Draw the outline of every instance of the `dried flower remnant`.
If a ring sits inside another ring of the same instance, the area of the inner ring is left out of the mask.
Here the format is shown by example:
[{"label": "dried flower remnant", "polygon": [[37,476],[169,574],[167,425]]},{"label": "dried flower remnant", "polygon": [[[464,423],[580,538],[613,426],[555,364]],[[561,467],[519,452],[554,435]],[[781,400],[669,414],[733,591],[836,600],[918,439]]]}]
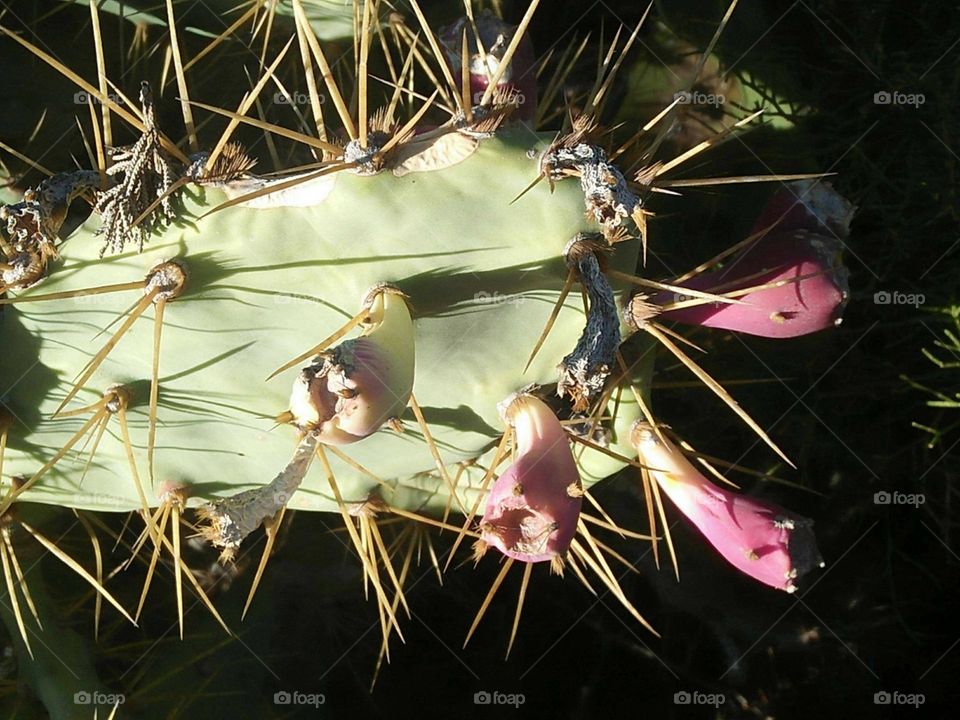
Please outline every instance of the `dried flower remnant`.
[{"label": "dried flower remnant", "polygon": [[109,250],[114,253],[122,252],[127,243],[136,243],[138,251],[142,251],[144,244],[154,229],[173,219],[175,215],[172,195],[177,176],[161,149],[152,92],[148,83],[142,82],[140,96],[145,129],[135,144],[126,148],[114,149],[111,155],[112,164],[106,172],[113,178],[122,174],[122,180],[98,196],[95,211],[101,214],[103,221],[98,233],[104,235],[105,242],[101,250],[101,257]]},{"label": "dried flower remnant", "polygon": [[551,561],[555,567],[562,567],[562,560],[570,546],[577,528],[583,492],[579,475],[564,429],[550,408],[526,390],[506,399],[499,407],[504,422],[514,430],[516,439],[516,460],[495,482],[488,496],[480,527],[482,536],[476,547],[479,556],[491,545],[510,558],[530,563]]},{"label": "dried flower remnant", "polygon": [[26,289],[45,277],[49,262],[59,258],[58,246],[59,234],[71,202],[86,191],[95,188],[100,180],[96,171],[78,171],[70,173],[60,173],[45,180],[34,190],[27,190],[21,202],[0,207],[0,222],[5,222],[5,230],[10,240],[4,240],[0,235],[0,253],[4,256],[0,262],[0,294],[8,289]]},{"label": "dried flower remnant", "polygon": [[[440,40],[443,45],[456,82],[463,83],[461,67],[463,60],[463,37],[466,32],[470,99],[472,105],[479,105],[481,99],[497,72],[506,51],[518,28],[507,24],[489,11],[483,11],[473,18],[462,17],[440,32]],[[534,51],[529,36],[525,35],[520,41],[506,68],[501,73],[496,90],[505,103],[517,105],[516,117],[526,122],[533,121],[537,107],[537,82]]]},{"label": "dried flower remnant", "polygon": [[316,454],[317,441],[314,435],[306,435],[300,442],[292,459],[287,465],[268,485],[245,491],[198,508],[198,513],[201,521],[200,530],[203,537],[222,550],[221,558],[226,561],[232,560],[244,539],[265,521],[271,518],[284,508],[292,495],[299,487]]},{"label": "dried flower remnant", "polygon": [[620,234],[630,218],[639,229],[645,226],[641,199],[631,191],[621,171],[609,161],[603,148],[589,142],[590,138],[596,127],[586,116],[580,116],[574,122],[572,132],[549,147],[541,156],[540,165],[541,174],[552,184],[566,177],[578,177],[584,194],[586,210],[599,224],[603,233],[611,242],[620,238]]}]

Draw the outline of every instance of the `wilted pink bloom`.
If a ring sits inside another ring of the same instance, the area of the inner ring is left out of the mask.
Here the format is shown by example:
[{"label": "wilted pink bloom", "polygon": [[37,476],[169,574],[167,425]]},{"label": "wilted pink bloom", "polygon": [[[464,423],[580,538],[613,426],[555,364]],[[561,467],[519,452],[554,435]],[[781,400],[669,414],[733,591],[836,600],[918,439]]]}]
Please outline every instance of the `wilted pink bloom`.
[{"label": "wilted pink bloom", "polygon": [[[454,77],[458,85],[462,82],[461,77],[463,32],[466,27],[472,105],[478,105],[491,79],[495,74],[517,28],[506,24],[492,13],[482,12],[474,17],[483,51],[478,47],[472,25],[467,17],[463,17],[441,31],[440,39],[445,48]],[[525,121],[533,121],[537,105],[537,82],[533,47],[528,35],[521,39],[508,66],[499,79],[497,89],[504,97],[510,97],[517,105],[516,117]]]},{"label": "wilted pink bloom", "polygon": [[568,550],[577,528],[583,495],[579,474],[564,430],[556,416],[544,402],[528,394],[518,393],[500,404],[500,410],[505,422],[514,427],[516,439],[516,460],[495,482],[489,494],[480,526],[482,542],[496,548],[508,557],[526,562],[538,562],[562,558]]},{"label": "wilted pink bloom", "polygon": [[746,304],[733,304],[698,300],[673,293],[661,293],[652,300],[662,306],[686,299],[701,303],[664,311],[661,317],[679,322],[726,329],[769,338],[796,337],[836,326],[840,321],[849,294],[848,272],[841,259],[842,245],[835,238],[802,230],[781,233],[773,232],[751,243],[721,269],[696,276],[679,284],[685,288],[718,294],[766,286],[734,297]]},{"label": "wilted pink bloom", "polygon": [[647,423],[639,421],[634,426],[631,436],[641,463],[648,467],[650,474],[679,510],[697,527],[720,554],[735,567],[759,581],[790,593],[796,590],[795,580],[813,568],[823,566],[812,530],[812,521],[767,502],[751,498],[717,486],[702,476],[676,447],[657,436]]},{"label": "wilted pink bloom", "polygon": [[765,230],[769,232],[748,245],[717,270],[699,275],[678,284],[686,288],[718,294],[728,294],[768,285],[773,285],[734,296],[746,305],[701,301],[671,293],[662,293],[652,299],[656,305],[668,305],[689,299],[692,304],[662,313],[664,318],[684,323],[725,329],[771,338],[797,337],[838,325],[849,294],[847,269],[842,262],[843,239],[847,238],[855,207],[825,182],[806,180],[786,184],[772,196],[751,231],[751,236]]}]

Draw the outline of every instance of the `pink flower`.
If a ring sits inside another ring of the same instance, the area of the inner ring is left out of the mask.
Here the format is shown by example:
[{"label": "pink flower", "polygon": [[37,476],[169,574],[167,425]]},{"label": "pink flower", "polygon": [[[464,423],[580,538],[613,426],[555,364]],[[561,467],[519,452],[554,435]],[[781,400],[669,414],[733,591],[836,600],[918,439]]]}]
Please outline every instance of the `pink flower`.
[{"label": "pink flower", "polygon": [[823,563],[816,546],[811,521],[773,504],[745,496],[717,486],[703,477],[676,447],[657,436],[647,423],[639,421],[634,426],[631,436],[641,463],[648,467],[651,476],[683,514],[697,527],[720,554],[739,570],[768,585],[789,592],[796,591],[795,580],[814,567],[822,567]]},{"label": "pink flower", "polygon": [[525,562],[555,561],[566,554],[576,531],[582,500],[582,487],[578,471],[564,430],[556,416],[544,402],[521,391],[500,404],[501,417],[516,430],[516,460],[495,482],[488,496],[483,517],[480,525],[482,542],[496,548],[508,557]]},{"label": "pink flower", "polygon": [[[696,276],[679,284],[685,288],[718,294],[727,294],[767,285],[771,286],[734,296],[745,304],[730,304],[717,302],[695,303],[662,313],[664,318],[684,323],[731,330],[771,338],[796,337],[839,325],[849,294],[848,271],[842,261],[843,239],[847,237],[854,207],[826,183],[811,181],[791,182],[772,196],[750,234],[770,231],[745,247],[718,270]],[[683,299],[672,293],[661,293],[652,300],[659,305],[669,305]]]},{"label": "pink flower", "polygon": [[[679,322],[729,330],[770,338],[795,337],[834,327],[839,324],[849,293],[848,272],[841,259],[841,244],[834,238],[800,230],[784,233],[771,233],[750,244],[721,269],[696,276],[680,284],[684,288],[720,294],[762,286],[769,286],[733,296],[746,304],[733,304],[708,301],[662,312],[661,317]],[[681,300],[675,293],[661,293],[653,299],[656,304],[665,305]]]}]

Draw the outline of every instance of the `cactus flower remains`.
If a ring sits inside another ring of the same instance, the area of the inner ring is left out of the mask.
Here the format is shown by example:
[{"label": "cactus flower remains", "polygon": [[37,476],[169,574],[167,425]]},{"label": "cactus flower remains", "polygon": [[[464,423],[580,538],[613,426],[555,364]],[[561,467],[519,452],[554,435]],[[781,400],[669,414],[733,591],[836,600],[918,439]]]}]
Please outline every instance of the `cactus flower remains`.
[{"label": "cactus flower remains", "polygon": [[583,493],[580,477],[564,430],[553,411],[541,400],[522,391],[510,397],[500,404],[500,410],[506,424],[513,429],[516,439],[516,460],[496,480],[487,498],[485,510],[480,524],[481,538],[478,546],[481,552],[489,545],[494,547],[508,557],[525,562],[549,561],[561,564],[575,534],[580,513]]}]

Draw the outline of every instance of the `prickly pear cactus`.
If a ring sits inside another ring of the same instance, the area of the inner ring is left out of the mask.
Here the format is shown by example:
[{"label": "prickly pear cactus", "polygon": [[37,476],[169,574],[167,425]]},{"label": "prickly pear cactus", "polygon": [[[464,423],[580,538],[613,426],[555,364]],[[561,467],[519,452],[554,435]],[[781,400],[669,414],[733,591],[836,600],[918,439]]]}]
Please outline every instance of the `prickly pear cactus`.
[{"label": "prickly pear cactus", "polygon": [[[448,168],[397,175],[388,171],[369,176],[343,171],[296,188],[298,205],[282,205],[284,197],[263,196],[266,207],[234,206],[203,217],[249,179],[217,186],[187,184],[175,222],[149,238],[142,251],[130,246],[101,260],[100,217],[93,216],[71,236],[44,280],[17,294],[17,304],[7,310],[22,341],[14,337],[2,357],[4,378],[24,377],[10,392],[6,404],[29,424],[10,436],[7,472],[29,477],[71,442],[97,412],[60,416],[99,401],[111,385],[130,387],[128,418],[132,443],[146,477],[153,363],[158,362],[153,484],[144,483],[149,505],[158,503],[161,483],[175,483],[194,504],[265,483],[289,460],[297,430],[276,426],[276,417],[289,409],[291,390],[305,361],[267,380],[272,372],[331,334],[357,313],[365,293],[379,282],[389,282],[405,294],[412,314],[416,365],[414,394],[446,466],[480,457],[502,431],[496,404],[523,384],[556,382],[556,363],[574,347],[585,323],[580,293],[569,295],[552,331],[525,374],[523,369],[565,282],[564,246],[579,233],[597,232],[598,226],[585,218],[583,195],[576,181],[559,182],[553,194],[544,183],[510,204],[538,173],[538,160],[550,140],[523,131],[504,131],[480,140],[461,135],[470,155]],[[111,511],[140,508],[122,436],[110,421],[85,474],[89,452],[72,452],[56,463],[23,495],[24,499]],[[402,433],[387,427],[350,447],[350,457],[394,489],[403,508],[444,507],[448,497],[413,412],[407,412]],[[147,278],[154,269],[173,260],[186,275],[179,295],[164,302],[161,324]],[[312,472],[288,503],[292,509],[336,510],[322,474]],[[382,484],[333,456],[330,460],[345,497],[360,500]],[[619,244],[611,265],[629,272],[636,265],[639,241]],[[592,452],[584,462],[590,479],[597,480],[618,468]],[[109,342],[109,352],[89,377],[84,370]],[[638,416],[627,397],[620,416],[627,424]],[[128,289],[99,293],[96,289],[115,284]]]},{"label": "prickly pear cactus", "polygon": [[[375,518],[393,516],[457,531],[450,558],[469,536],[477,559],[494,550],[505,562],[492,594],[514,562],[525,567],[520,604],[534,566],[594,573],[639,623],[648,623],[626,597],[589,528],[621,531],[591,496],[590,487],[626,467],[649,502],[650,537],[656,554],[658,516],[674,561],[660,489],[732,565],[772,587],[793,591],[796,579],[820,562],[807,518],[718,488],[699,472],[717,471],[654,416],[650,388],[655,350],[672,354],[785,459],[776,444],[691,356],[669,320],[781,338],[826,329],[837,322],[847,294],[837,239],[846,236],[853,207],[811,176],[750,177],[787,183],[749,239],[680,278],[647,277],[647,221],[673,170],[758,117],[755,112],[668,159],[656,154],[665,139],[679,137],[669,108],[620,144],[599,123],[621,61],[605,64],[578,112],[548,131],[537,126],[554,115],[538,102],[532,46],[525,34],[536,1],[517,28],[488,13],[468,16],[436,33],[415,2],[410,20],[423,41],[395,15],[387,23],[376,2],[357,3],[356,85],[351,92],[338,81],[299,1],[288,13],[317,133],[294,131],[253,116],[252,109],[286,48],[234,110],[190,101],[178,44],[171,45],[190,154],[163,134],[150,84],[141,85],[137,114],[108,97],[102,64],[96,85],[66,73],[111,112],[137,128],[137,141],[122,147],[97,146],[96,167],[56,174],[4,205],[0,298],[2,312],[0,459],[4,518],[33,503],[79,510],[134,513],[143,527],[136,549],[173,557],[182,633],[182,573],[219,621],[228,627],[181,556],[180,524],[190,526],[231,560],[262,525],[268,539],[251,597],[287,509],[339,514],[378,598],[384,642],[399,629],[397,606],[406,599]],[[232,133],[247,125],[300,144],[316,161],[280,175],[260,174]],[[375,104],[368,74],[371,48],[387,27],[409,46],[405,57],[387,61],[396,80],[382,105]],[[229,122],[207,151],[201,151],[193,115],[201,110]],[[98,577],[73,562],[72,568],[126,615]],[[62,70],[43,50],[5,30],[25,51]],[[429,90],[401,100],[403,88],[426,77]],[[68,220],[80,207],[91,210],[77,227]],[[561,70],[543,94],[550,99],[563,79]],[[723,506],[736,507],[740,523],[723,514]],[[618,50],[626,56],[640,28]],[[50,540],[23,524],[46,548]]]}]

